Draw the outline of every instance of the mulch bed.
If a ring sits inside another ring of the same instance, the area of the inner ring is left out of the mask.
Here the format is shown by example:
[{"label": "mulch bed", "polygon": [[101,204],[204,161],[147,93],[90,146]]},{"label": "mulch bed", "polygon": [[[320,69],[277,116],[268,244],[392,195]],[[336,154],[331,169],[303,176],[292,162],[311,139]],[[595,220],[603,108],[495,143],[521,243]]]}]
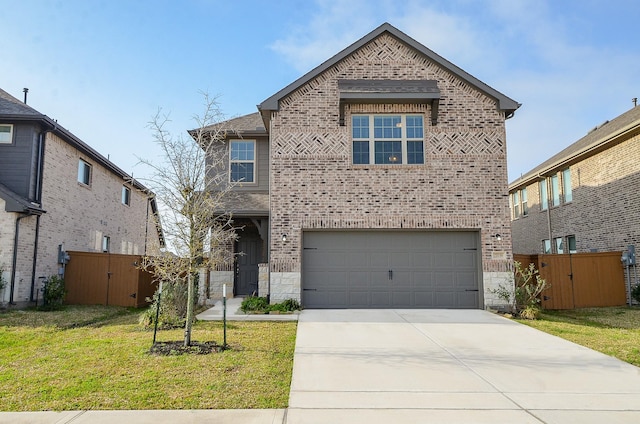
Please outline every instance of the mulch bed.
[{"label": "mulch bed", "polygon": [[188,354],[204,355],[207,354],[220,352],[224,350],[223,346],[219,345],[215,342],[194,342],[192,341],[190,346],[184,346],[184,341],[172,341],[168,342],[157,342],[149,349],[149,354],[164,356]]}]

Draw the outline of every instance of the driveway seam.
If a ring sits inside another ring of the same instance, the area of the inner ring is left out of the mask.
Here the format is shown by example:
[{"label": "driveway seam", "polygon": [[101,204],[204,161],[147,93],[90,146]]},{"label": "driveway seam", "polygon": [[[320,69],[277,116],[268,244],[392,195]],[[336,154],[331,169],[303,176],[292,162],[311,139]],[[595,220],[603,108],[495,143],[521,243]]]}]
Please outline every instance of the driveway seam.
[{"label": "driveway seam", "polygon": [[543,421],[521,405],[501,390],[484,376],[467,364],[464,360],[460,358],[424,331],[416,326],[415,323],[409,321],[396,310],[393,311],[405,322],[411,326],[421,334],[439,347],[451,357],[460,363],[468,370],[477,376],[512,403],[521,410],[526,412],[534,418],[546,424],[547,422]]}]

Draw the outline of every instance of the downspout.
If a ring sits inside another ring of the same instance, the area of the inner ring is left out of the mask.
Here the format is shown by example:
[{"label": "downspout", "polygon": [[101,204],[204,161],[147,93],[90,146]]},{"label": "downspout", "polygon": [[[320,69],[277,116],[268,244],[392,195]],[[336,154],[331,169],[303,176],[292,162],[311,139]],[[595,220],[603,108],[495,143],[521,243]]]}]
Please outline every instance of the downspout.
[{"label": "downspout", "polygon": [[40,221],[40,215],[36,215],[36,226],[35,230],[34,243],[32,263],[31,284],[30,297],[30,301],[34,303],[36,273],[37,258],[38,248],[39,235]]},{"label": "downspout", "polygon": [[22,219],[30,216],[30,213],[26,213],[16,218],[15,227],[14,242],[13,249],[12,266],[10,288],[10,292],[9,305],[15,305],[14,300],[15,285],[17,260],[18,252],[17,253],[19,238],[19,223]]},{"label": "downspout", "polygon": [[[38,143],[38,160],[37,167],[38,173],[36,177],[36,200],[41,206],[42,198],[42,185],[44,157],[44,139],[43,132],[40,131]],[[32,262],[31,287],[30,292],[30,301],[34,302],[36,274],[39,234],[40,222],[40,215],[37,215],[36,220],[36,224],[34,240],[34,246]],[[26,92],[25,94],[25,100],[26,98]]]},{"label": "downspout", "polygon": [[147,208],[146,215],[145,230],[144,251],[144,256],[148,255],[147,254],[147,248],[148,234],[149,214],[149,210],[151,199],[150,197],[147,197]]}]

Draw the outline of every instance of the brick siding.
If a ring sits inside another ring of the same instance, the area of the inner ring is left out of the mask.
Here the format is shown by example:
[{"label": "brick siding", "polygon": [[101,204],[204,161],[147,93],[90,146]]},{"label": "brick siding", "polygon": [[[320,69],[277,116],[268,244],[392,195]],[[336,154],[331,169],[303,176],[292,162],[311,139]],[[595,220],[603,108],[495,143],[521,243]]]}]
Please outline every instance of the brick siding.
[{"label": "brick siding", "polygon": [[[570,166],[572,185],[573,201],[550,209],[551,231],[552,238],[575,235],[577,252],[625,250],[630,243],[640,247],[640,216],[637,212],[640,204],[640,135],[636,134],[624,141]],[[513,243],[513,252],[527,254],[542,253],[542,240],[549,238],[547,211],[540,211],[538,182],[527,185],[529,215],[512,221]],[[557,175],[561,178],[561,172]]]},{"label": "brick siding", "polygon": [[[291,94],[280,102],[280,110],[273,113],[271,123],[271,253],[272,289],[279,276],[286,276],[288,285],[293,284],[293,292],[287,294],[297,297],[293,273],[300,273],[302,230],[308,228],[377,228],[480,229],[483,271],[504,274],[510,269],[511,255],[510,221],[508,204],[504,113],[498,109],[496,102],[389,35],[383,34]],[[423,113],[425,117],[425,165],[352,165],[351,158],[350,117],[352,113]],[[436,79],[441,93],[437,126],[430,126],[430,105],[352,105],[345,108],[345,126],[339,126],[339,104],[338,79]],[[287,234],[289,240],[281,242],[281,234]]]}]

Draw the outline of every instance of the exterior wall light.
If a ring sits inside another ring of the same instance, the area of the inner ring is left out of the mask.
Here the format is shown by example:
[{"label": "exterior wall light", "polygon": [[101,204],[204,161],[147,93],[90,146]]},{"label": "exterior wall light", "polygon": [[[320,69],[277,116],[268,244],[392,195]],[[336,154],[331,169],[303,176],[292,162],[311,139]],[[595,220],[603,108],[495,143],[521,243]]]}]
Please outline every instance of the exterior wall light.
[{"label": "exterior wall light", "polygon": [[288,235],[284,234],[282,236],[282,241],[285,242],[287,241],[287,236]]},{"label": "exterior wall light", "polygon": [[502,240],[502,236],[499,234],[495,234],[495,236],[493,237],[495,237],[497,241],[501,241]]}]

